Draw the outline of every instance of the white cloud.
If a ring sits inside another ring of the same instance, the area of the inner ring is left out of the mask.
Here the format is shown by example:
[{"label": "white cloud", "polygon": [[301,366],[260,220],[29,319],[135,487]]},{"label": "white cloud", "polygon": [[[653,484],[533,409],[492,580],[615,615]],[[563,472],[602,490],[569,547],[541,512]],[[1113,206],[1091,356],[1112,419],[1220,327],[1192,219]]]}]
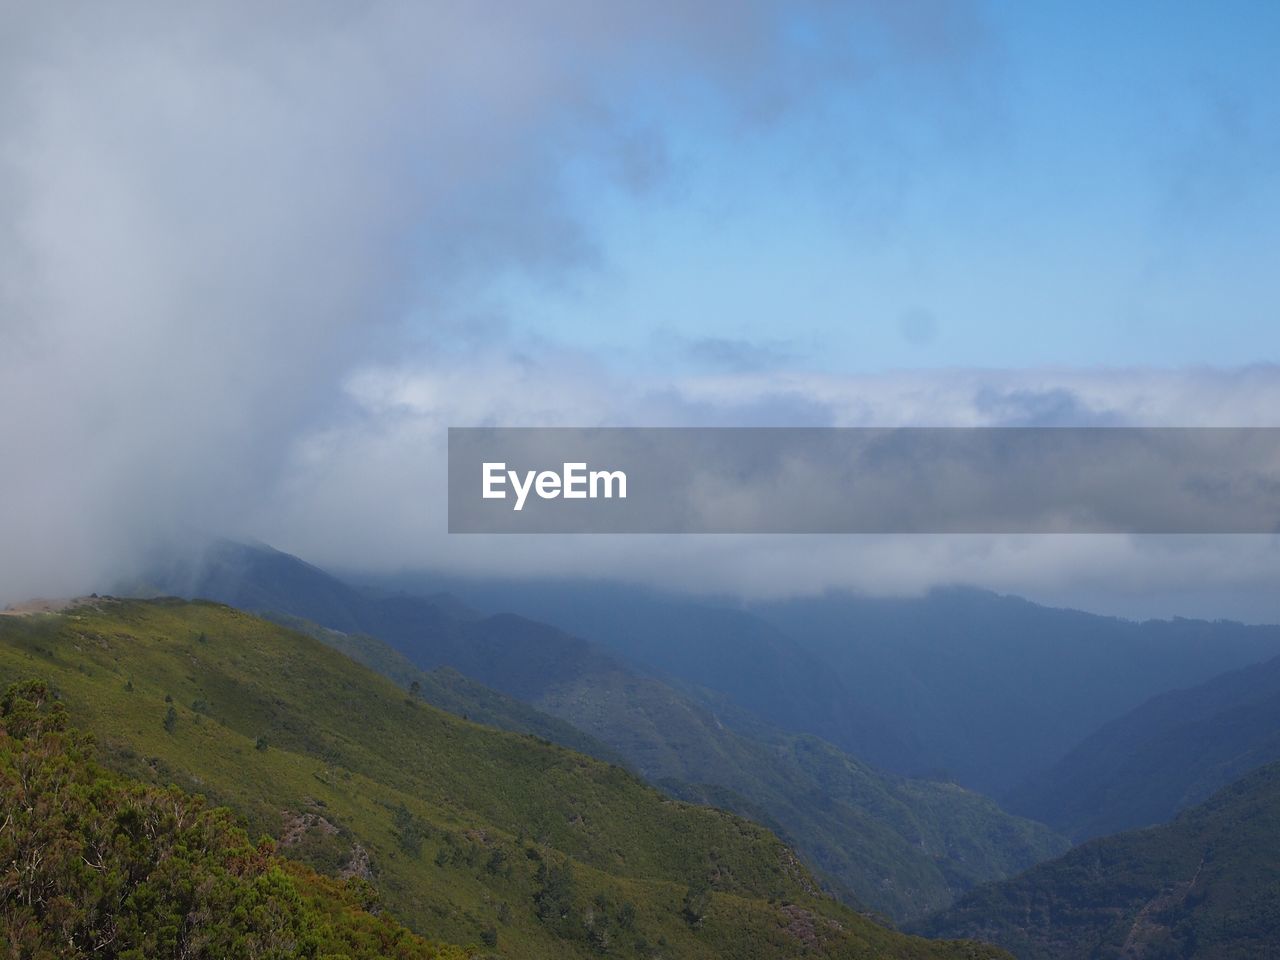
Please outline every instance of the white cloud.
[{"label": "white cloud", "polygon": [[676,379],[617,377],[572,355],[549,355],[536,362],[493,359],[467,367],[367,369],[350,382],[354,410],[347,426],[326,431],[299,447],[285,498],[254,527],[274,543],[320,562],[347,568],[448,570],[479,575],[607,577],[679,589],[774,597],[840,588],[908,595],[942,584],[963,583],[1127,613],[1280,617],[1280,607],[1271,600],[1280,566],[1280,538],[1264,536],[1198,537],[1083,535],[1031,536],[447,536],[444,440],[448,426],[612,426],[757,425],[773,411],[805,411],[800,425],[887,426],[969,426],[1103,424],[1157,426],[1275,426],[1280,397],[1280,370],[958,371],[848,378],[791,374]]}]

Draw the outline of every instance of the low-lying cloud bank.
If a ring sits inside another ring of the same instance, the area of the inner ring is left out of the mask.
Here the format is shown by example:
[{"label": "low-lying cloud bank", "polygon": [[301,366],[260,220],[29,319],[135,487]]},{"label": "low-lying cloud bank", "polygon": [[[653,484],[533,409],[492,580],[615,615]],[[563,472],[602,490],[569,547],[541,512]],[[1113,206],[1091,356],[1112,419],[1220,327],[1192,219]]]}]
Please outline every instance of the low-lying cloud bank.
[{"label": "low-lying cloud bank", "polygon": [[251,530],[280,546],[326,564],[355,569],[438,568],[483,575],[610,577],[687,590],[774,596],[842,588],[909,595],[939,584],[972,584],[1132,615],[1178,614],[1273,619],[1280,616],[1273,594],[1280,563],[1280,538],[1269,536],[1140,537],[1101,535],[999,536],[450,536],[446,535],[444,441],[449,425],[553,426],[826,425],[837,426],[1275,426],[1280,400],[1280,369],[1261,366],[1242,370],[952,371],[859,377],[783,373],[683,379],[614,378],[582,357],[559,355],[534,361],[527,354],[519,360],[487,360],[462,367],[369,369],[349,380],[346,420],[308,436],[296,445],[279,501],[253,522]]}]

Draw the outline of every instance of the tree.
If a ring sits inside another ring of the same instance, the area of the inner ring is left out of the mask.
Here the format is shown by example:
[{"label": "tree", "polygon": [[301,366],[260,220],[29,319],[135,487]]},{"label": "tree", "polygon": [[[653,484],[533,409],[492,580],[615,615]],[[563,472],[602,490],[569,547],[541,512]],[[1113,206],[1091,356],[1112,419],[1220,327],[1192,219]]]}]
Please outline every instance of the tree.
[{"label": "tree", "polygon": [[396,841],[401,850],[410,856],[416,858],[420,856],[424,840],[429,832],[429,827],[402,804],[393,811],[393,824]]},{"label": "tree", "polygon": [[574,910],[573,896],[574,892],[574,879],[571,867],[567,864],[549,866],[544,860],[538,867],[535,879],[539,886],[534,897],[536,914],[542,921],[565,932],[570,931],[574,925],[572,921]]},{"label": "tree", "polygon": [[689,886],[682,905],[682,915],[688,925],[695,929],[702,926],[711,904],[711,889],[705,881],[697,881]]},{"label": "tree", "polygon": [[621,929],[629,931],[633,929],[636,917],[636,908],[634,903],[630,901],[625,901],[619,909],[617,920],[618,925]]}]

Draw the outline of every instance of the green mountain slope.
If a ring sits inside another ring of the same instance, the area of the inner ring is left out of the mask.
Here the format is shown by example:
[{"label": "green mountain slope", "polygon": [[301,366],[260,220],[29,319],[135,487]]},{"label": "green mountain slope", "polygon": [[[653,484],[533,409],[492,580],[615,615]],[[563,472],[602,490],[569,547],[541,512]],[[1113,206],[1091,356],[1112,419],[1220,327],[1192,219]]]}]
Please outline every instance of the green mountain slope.
[{"label": "green mountain slope", "polygon": [[870,708],[868,698],[856,695],[826,662],[771,623],[734,603],[680,595],[629,584],[554,580],[475,579],[403,574],[376,579],[385,590],[424,594],[443,590],[488,613],[516,613],[594,642],[657,675],[712,691],[777,728],[816,735],[861,758],[915,756],[924,748],[911,741],[902,720]]},{"label": "green mountain slope", "polygon": [[529,734],[610,763],[624,764],[622,756],[599,740],[584,733],[568,723],[470,679],[450,667],[441,667],[428,671],[421,670],[403,655],[385,643],[367,635],[332,630],[301,618],[264,612],[264,618],[309,635],[390,679],[426,703],[475,722],[513,732]]},{"label": "green mountain slope", "polygon": [[1177,811],[1209,797],[1214,791],[1262,765],[1280,759],[1280,659],[1229,672],[1197,686],[1160,695],[1094,733],[1046,773],[1033,779],[1010,799],[1011,805],[1080,839],[1168,821]]},{"label": "green mountain slope", "polygon": [[0,833],[0,863],[8,865],[0,891],[0,936],[12,957],[94,956],[111,958],[180,957],[196,960],[343,957],[354,960],[466,960],[467,950],[427,943],[387,917],[369,912],[371,887],[357,878],[338,883],[275,854],[270,843],[253,844],[225,809],[212,809],[176,788],[150,787],[105,771],[92,759],[93,740],[69,726],[65,707],[41,681],[11,685],[0,704],[0,807],[6,814]]},{"label": "green mountain slope", "polygon": [[1015,879],[978,888],[948,910],[921,925],[924,931],[941,936],[979,936],[1005,946],[1022,960],[1105,960],[1109,958],[1181,958],[1185,960],[1246,960],[1280,955],[1280,765],[1265,766],[1164,826],[1094,840]]},{"label": "green mountain slope", "polygon": [[313,639],[228,608],[208,603],[99,601],[55,616],[0,617],[0,683],[41,676],[53,682],[78,725],[95,733],[107,764],[144,782],[198,791],[246,816],[251,830],[279,837],[282,851],[329,872],[369,877],[389,910],[418,932],[449,943],[474,944],[498,956],[564,958],[612,955],[627,957],[930,957],[991,955],[980,948],[924,942],[885,930],[820,895],[793,855],[764,829],[720,811],[674,803],[620,769],[540,741],[479,726],[417,702],[395,685]]},{"label": "green mountain slope", "polygon": [[[1064,851],[1068,845],[1038,824],[1007,816],[992,801],[950,784],[916,781],[879,773],[816,737],[785,735],[749,718],[727,726],[719,721],[734,711],[710,712],[659,682],[637,676],[608,660],[555,686],[553,694],[538,703],[621,746],[641,772],[676,797],[732,810],[766,825],[804,852],[808,861],[834,882],[854,885],[848,896],[900,920],[941,908],[964,891],[995,876],[1007,876]],[[406,687],[417,680],[421,697],[432,704],[480,722],[538,735],[608,761],[620,755],[574,726],[484,687],[447,668],[419,672],[403,655],[372,638],[307,625],[307,631]],[[738,735],[739,727],[750,727],[754,736]]]},{"label": "green mountain slope", "polygon": [[643,775],[681,797],[704,800],[765,821],[789,841],[821,872],[849,889],[856,900],[899,921],[938,909],[983,880],[1010,875],[1064,851],[1068,844],[1041,825],[1007,815],[990,800],[955,785],[914,780],[883,774],[816,737],[781,733],[757,723],[752,737],[742,734],[718,714],[672,691],[670,686],[596,663],[553,684],[531,702],[616,747]]},{"label": "green mountain slope", "polygon": [[[678,797],[715,802],[773,827],[846,899],[901,922],[940,908],[977,883],[1007,876],[1063,851],[1068,844],[1043,826],[1007,815],[988,799],[953,786],[886,776],[815,737],[786,734],[750,715],[725,698],[708,699],[630,666],[596,644],[569,635],[553,627],[510,614],[487,616],[410,595],[370,598],[303,562],[275,551],[224,543],[215,548],[202,573],[185,588],[234,603],[254,603],[298,617],[323,618],[386,640],[423,671],[450,668],[571,725],[618,754],[642,776]],[[392,660],[362,641],[365,661],[382,670]],[[403,681],[403,667],[393,663],[389,673]]]}]

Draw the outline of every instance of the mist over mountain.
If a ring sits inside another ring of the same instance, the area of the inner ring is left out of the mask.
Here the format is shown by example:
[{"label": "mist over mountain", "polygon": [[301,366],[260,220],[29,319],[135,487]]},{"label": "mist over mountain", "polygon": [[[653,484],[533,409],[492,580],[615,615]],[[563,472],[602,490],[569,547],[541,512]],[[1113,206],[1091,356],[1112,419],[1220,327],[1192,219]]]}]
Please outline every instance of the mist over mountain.
[{"label": "mist over mountain", "polygon": [[[221,0],[215,3],[0,1],[0,942],[19,960],[1011,960],[1174,960],[1247,960],[1280,954],[1280,234],[1280,3],[1016,3],[981,0],[520,0]],[[586,471],[618,492],[580,497],[574,479]],[[1004,944],[908,936],[908,927]]]}]

